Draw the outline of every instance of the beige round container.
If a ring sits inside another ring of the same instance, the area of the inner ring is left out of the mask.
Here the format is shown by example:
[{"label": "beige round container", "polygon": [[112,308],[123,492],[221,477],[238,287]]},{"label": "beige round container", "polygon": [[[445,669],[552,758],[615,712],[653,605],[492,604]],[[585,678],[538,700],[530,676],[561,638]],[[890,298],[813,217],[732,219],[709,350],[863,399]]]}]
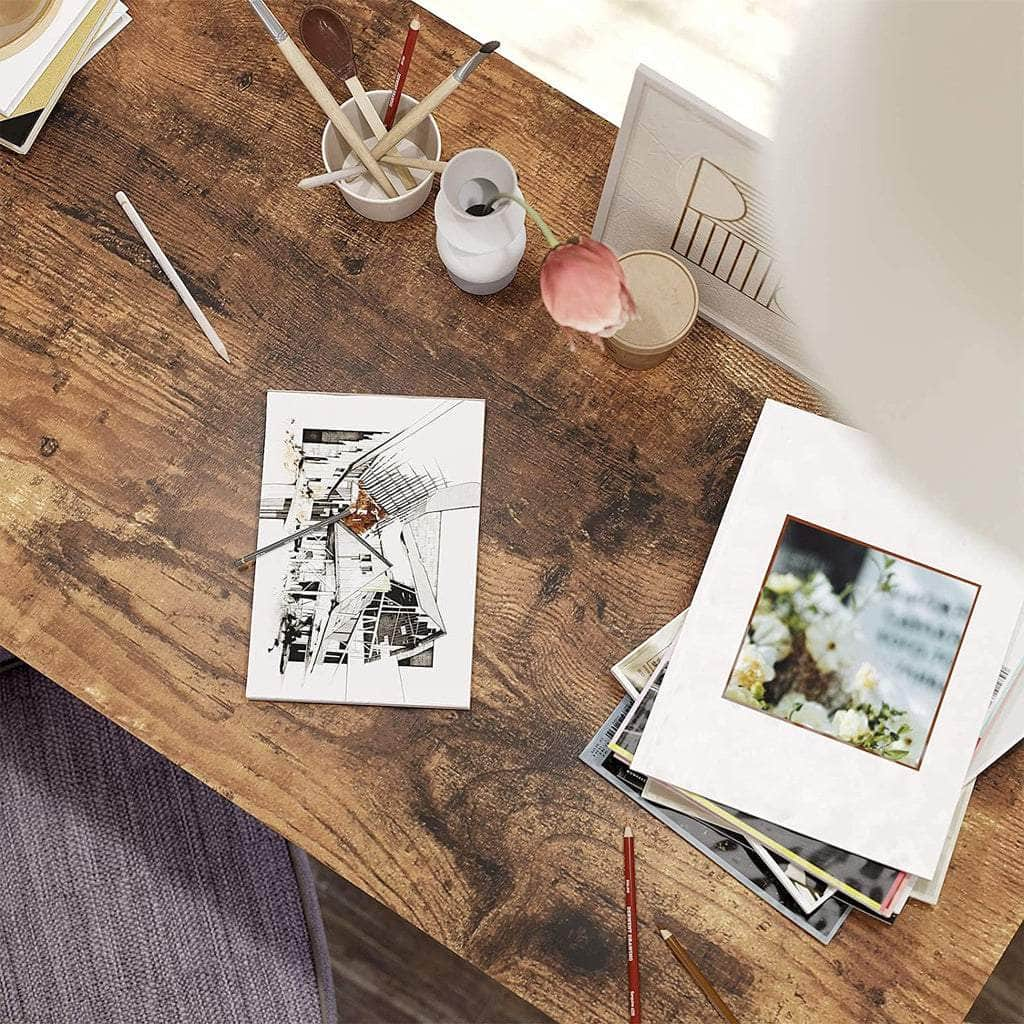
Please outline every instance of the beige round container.
[{"label": "beige round container", "polygon": [[41,35],[53,20],[61,6],[59,0],[0,0],[0,60],[11,57],[25,49]]},{"label": "beige round container", "polygon": [[619,260],[637,307],[638,318],[628,323],[615,336],[605,339],[610,354],[621,365],[632,368],[650,368],[662,362],[694,325],[698,308],[698,290],[692,275],[682,262],[668,253],[652,250],[637,250],[622,255]]}]

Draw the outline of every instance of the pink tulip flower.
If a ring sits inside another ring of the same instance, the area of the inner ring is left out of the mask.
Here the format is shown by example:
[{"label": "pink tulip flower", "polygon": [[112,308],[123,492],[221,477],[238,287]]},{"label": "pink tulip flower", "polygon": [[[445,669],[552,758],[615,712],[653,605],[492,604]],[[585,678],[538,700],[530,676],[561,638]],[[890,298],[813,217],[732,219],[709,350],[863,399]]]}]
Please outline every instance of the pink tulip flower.
[{"label": "pink tulip flower", "polygon": [[612,336],[637,315],[635,303],[627,285],[621,266],[611,249],[586,235],[559,245],[548,252],[539,275],[542,301],[555,322],[587,334],[604,338]]},{"label": "pink tulip flower", "polygon": [[535,209],[520,196],[502,193],[491,200],[490,207],[499,199],[511,200],[521,205],[537,225],[550,247],[540,271],[540,292],[545,306],[555,323],[583,332],[596,339],[611,337],[638,314],[618,259],[609,247],[587,236],[575,237],[561,243]]}]

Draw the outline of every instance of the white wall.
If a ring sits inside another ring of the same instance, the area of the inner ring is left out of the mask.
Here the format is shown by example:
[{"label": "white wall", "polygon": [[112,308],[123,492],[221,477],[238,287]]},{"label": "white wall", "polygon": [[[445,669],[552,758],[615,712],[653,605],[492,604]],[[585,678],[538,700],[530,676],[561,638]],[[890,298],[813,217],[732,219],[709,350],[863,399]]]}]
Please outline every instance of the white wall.
[{"label": "white wall", "polygon": [[617,125],[620,121],[636,65],[643,62],[754,130],[770,136],[775,84],[782,61],[790,46],[798,16],[809,0],[489,0],[427,0],[422,6],[482,42],[499,38],[503,55]]}]

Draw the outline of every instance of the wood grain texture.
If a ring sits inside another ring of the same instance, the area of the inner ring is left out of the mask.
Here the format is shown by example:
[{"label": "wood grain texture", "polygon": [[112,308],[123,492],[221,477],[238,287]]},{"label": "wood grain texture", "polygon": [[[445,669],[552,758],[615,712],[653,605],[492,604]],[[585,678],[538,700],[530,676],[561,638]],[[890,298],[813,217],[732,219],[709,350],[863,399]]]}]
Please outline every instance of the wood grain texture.
[{"label": "wood grain texture", "polygon": [[[588,771],[575,757],[619,696],[606,667],[688,603],[764,398],[820,407],[806,385],[702,323],[664,365],[644,374],[623,370],[584,342],[573,349],[541,310],[535,286],[543,246],[534,234],[514,286],[484,301],[454,290],[435,255],[430,204],[403,224],[361,222],[332,190],[300,192],[293,183],[316,169],[322,117],[242,0],[194,0],[186,18],[158,0],[137,0],[132,27],[78,75],[29,158],[6,160],[0,192],[0,363],[5,381],[0,434],[0,642],[285,835],[396,912],[558,1021],[620,1021],[626,996],[618,844],[626,820],[636,831],[647,1017],[712,1022],[714,1013],[673,963],[653,928],[665,925],[680,938],[743,1021],[960,1021],[1022,918],[1020,797],[1024,752],[1006,758],[980,779],[940,907],[911,905],[892,930],[855,914],[830,948],[813,942]],[[488,401],[472,712],[466,713],[246,702],[243,695],[252,576],[230,562],[255,546],[265,391],[274,388],[484,397]],[[615,131],[496,55],[439,111],[445,156],[477,143],[501,149],[519,169],[523,189],[564,236],[592,222]],[[366,88],[389,83],[413,7],[384,0],[355,0],[344,7]],[[222,365],[181,306],[112,198],[124,187],[224,339],[234,363]],[[423,96],[477,45],[424,15],[408,91]],[[302,4],[278,0],[274,11],[294,31]]]}]

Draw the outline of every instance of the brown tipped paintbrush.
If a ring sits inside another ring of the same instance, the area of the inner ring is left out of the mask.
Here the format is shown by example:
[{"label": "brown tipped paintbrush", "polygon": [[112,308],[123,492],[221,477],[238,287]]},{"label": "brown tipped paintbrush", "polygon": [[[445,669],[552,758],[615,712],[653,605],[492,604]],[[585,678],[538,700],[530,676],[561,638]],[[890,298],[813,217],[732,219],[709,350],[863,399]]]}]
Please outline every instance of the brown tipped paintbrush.
[{"label": "brown tipped paintbrush", "polygon": [[344,114],[319,75],[293,41],[263,0],[248,0],[251,6],[291,67],[307,90],[330,120],[338,133],[387,196],[393,198],[398,196],[397,190],[368,149],[354,126]]},{"label": "brown tipped paintbrush", "polygon": [[430,92],[426,97],[403,115],[394,125],[370,150],[370,155],[377,160],[392,149],[435,110],[444,100],[454,92],[485,59],[499,47],[499,41],[492,41],[482,45],[474,54]]}]

